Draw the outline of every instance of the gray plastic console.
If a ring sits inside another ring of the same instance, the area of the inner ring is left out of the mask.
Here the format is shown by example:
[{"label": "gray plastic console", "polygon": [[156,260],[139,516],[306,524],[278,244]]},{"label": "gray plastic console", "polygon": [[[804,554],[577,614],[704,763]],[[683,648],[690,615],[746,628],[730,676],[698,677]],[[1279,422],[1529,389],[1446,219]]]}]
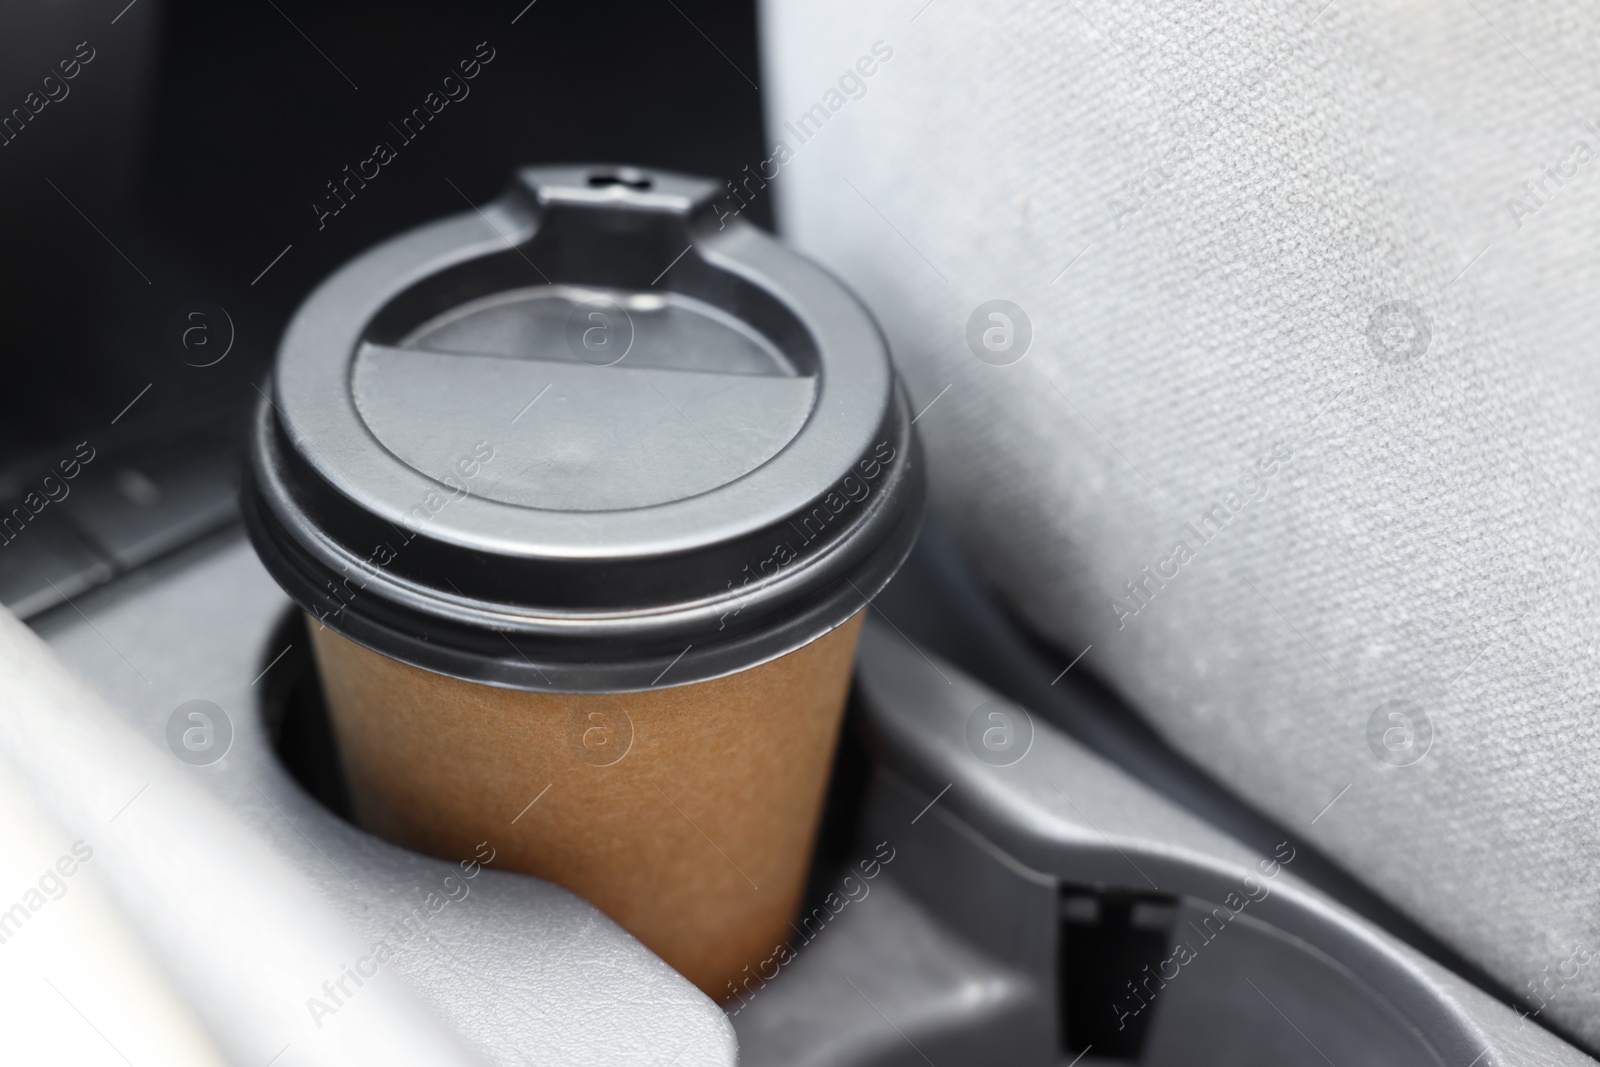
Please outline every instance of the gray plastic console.
[{"label": "gray plastic console", "polygon": [[[1591,1064],[1581,1052],[1305,884],[1294,872],[1294,845],[1260,856],[1173,805],[1055,730],[880,624],[865,629],[859,667],[869,745],[877,761],[858,849],[888,842],[896,856],[860,903],[845,904],[831,928],[802,949],[770,991],[758,989],[735,1018],[745,1063],[832,1064],[1136,1063],[1166,1067],[1431,1064],[1445,1066]],[[1120,907],[1156,938],[1155,966],[1132,973],[1133,985],[1102,983],[1104,996],[1073,999],[1073,990],[1098,984],[1074,952],[1098,920]],[[1063,1021],[1077,1015],[1115,1039],[1137,1025],[1144,1031],[1136,1054],[1108,1058],[1068,1043]],[[996,709],[1032,744],[1008,767],[980,758],[982,732]]]},{"label": "gray plastic console", "polygon": [[[536,879],[484,869],[467,898],[437,913],[426,934],[397,954],[397,967],[441,1020],[488,1062],[715,1064],[1112,1064],[1433,1064],[1449,1067],[1591,1064],[1585,1055],[1298,878],[1293,850],[1258,855],[880,623],[863,631],[857,715],[872,760],[848,868],[817,872],[826,894],[796,923],[796,939],[753,973],[727,1015],[588,904]],[[260,693],[297,659],[274,646],[290,606],[236,531],[32,620],[57,653],[138,731],[161,747],[172,710],[190,699],[212,700],[229,714],[236,734],[227,757],[209,766],[181,767],[300,872],[361,939],[375,939],[457,865],[405,852],[363,833],[317,803],[286,772],[270,746]],[[1032,736],[1014,763],[985,750],[982,731],[998,721]]]},{"label": "gray plastic console", "polygon": [[[291,606],[236,528],[223,544],[202,547],[156,572],[136,574],[77,602],[33,622],[61,658],[164,752],[168,717],[187,700],[208,699],[229,715],[235,735],[226,757],[208,766],[184,767],[275,850],[286,857],[366,944],[375,942],[421,907],[428,893],[462,883],[458,864],[407,852],[361,831],[318,804],[287,774],[270,744],[260,697],[271,678],[267,666],[284,649],[271,645]],[[586,902],[547,882],[485,868],[477,872],[464,896],[430,915],[421,934],[396,941],[396,969],[485,1062],[496,1064],[732,1064],[737,1060],[733,1036],[722,1012],[702,993]],[[285,988],[296,1005],[318,990]]]}]

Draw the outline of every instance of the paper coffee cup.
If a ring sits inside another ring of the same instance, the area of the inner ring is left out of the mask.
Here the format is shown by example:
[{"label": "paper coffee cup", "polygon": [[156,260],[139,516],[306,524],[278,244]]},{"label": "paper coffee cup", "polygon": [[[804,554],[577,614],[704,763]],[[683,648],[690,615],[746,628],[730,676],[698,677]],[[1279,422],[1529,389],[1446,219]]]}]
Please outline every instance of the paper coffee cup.
[{"label": "paper coffee cup", "polygon": [[860,614],[907,555],[921,517],[921,456],[879,330],[837,281],[748,225],[718,221],[712,182],[623,168],[525,169],[499,201],[408,233],[352,261],[313,292],[288,327],[256,426],[243,510],[265,565],[304,609],[358,821],[387,840],[451,860],[480,859],[555,881],[590,900],[716,998],[784,938],[800,902],[844,701]]}]

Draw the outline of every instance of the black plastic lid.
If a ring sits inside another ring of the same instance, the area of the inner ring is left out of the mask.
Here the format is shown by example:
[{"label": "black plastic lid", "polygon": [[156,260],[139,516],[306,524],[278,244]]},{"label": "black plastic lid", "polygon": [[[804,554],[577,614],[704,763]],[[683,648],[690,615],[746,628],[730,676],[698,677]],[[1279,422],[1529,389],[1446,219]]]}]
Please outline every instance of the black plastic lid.
[{"label": "black plastic lid", "polygon": [[325,281],[298,310],[281,343],[270,394],[258,413],[243,507],[253,543],[276,580],[321,623],[374,650],[430,670],[488,684],[547,691],[623,691],[684,684],[741,670],[798,648],[847,620],[884,586],[911,549],[924,497],[920,454],[882,336],[867,312],[836,280],[750,225],[713,216],[714,182],[622,167],[558,167],[522,169],[506,194],[484,207],[413,230],[360,256]]}]

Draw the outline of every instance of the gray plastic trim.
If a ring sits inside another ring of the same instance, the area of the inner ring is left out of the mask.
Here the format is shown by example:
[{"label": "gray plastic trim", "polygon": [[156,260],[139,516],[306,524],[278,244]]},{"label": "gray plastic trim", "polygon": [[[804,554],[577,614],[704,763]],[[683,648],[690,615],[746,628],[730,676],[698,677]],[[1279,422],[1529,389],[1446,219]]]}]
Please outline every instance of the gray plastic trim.
[{"label": "gray plastic trim", "polygon": [[[1580,1067],[1590,1058],[1297,878],[1292,861],[1269,880],[1261,878],[1261,856],[1139,783],[1035,716],[1028,754],[1011,767],[990,766],[967,747],[967,719],[997,695],[875,621],[865,628],[858,667],[865,730],[877,764],[860,818],[860,856],[885,843],[894,851],[865,896],[847,906],[770,981],[757,982],[731,1018],[587,904],[537,879],[484,870],[466,900],[444,909],[396,966],[434,1012],[489,1062],[853,1065],[1067,1064],[1060,1031],[1060,894],[1063,886],[1167,895],[1180,901],[1180,921],[1200,921],[1250,874],[1272,888],[1201,952],[1196,968],[1161,991],[1143,1065],[1429,1063],[1450,1067]],[[318,806],[282,772],[256,715],[256,679],[278,653],[268,642],[289,605],[241,540],[232,540],[121,581],[35,622],[59,655],[158,746],[173,708],[187,699],[211,699],[228,710],[237,731],[232,751],[212,767],[177,766],[289,861],[361,938],[375,937],[455,865],[409,853],[364,834]],[[1077,1067],[1111,1063],[1090,1050]]]},{"label": "gray plastic trim", "polygon": [[[872,948],[871,938],[818,940],[734,1019],[749,1063],[824,1062],[823,1058],[784,1059],[791,1049],[827,1046],[829,1064],[1067,1062],[1059,1030],[1057,887],[1173,896],[1179,900],[1178,926],[1205,916],[1252,880],[1268,893],[1245,907],[1151,1002],[1153,1029],[1139,1062],[1146,1065],[1417,1064],[1468,1067],[1592,1064],[1591,1058],[1303,882],[1288,861],[1266,878],[1260,856],[1141,785],[1064,735],[878,623],[865,627],[858,666],[870,750],[881,762],[865,814],[862,843],[889,840],[899,853],[885,874],[904,896],[875,889],[850,918],[856,931],[909,920],[888,916],[908,898],[943,932],[983,957],[968,973],[939,979],[939,971]],[[973,712],[999,706],[1032,723],[1033,745],[1010,767],[984,763],[966,741]],[[825,1012],[846,976],[874,1010],[846,1042]],[[979,991],[1002,982],[1023,1015],[999,1013]],[[917,1007],[962,987],[972,994],[932,1019]],[[924,986],[919,1002],[902,1001],[897,989]],[[930,941],[923,950],[930,960],[953,952]],[[1090,1052],[1082,1064],[1103,1063]]]},{"label": "gray plastic trim", "polygon": [[[159,757],[232,810],[255,837],[285,858],[303,885],[326,900],[359,944],[372,944],[420,908],[429,892],[443,893],[447,876],[469,891],[429,917],[421,932],[399,944],[394,968],[442,1021],[489,1064],[523,1067],[529,1062],[582,1065],[658,1063],[734,1065],[735,1038],[719,1007],[591,905],[552,884],[530,877],[483,868],[467,883],[458,864],[411,853],[358,830],[315,802],[288,776],[273,751],[258,709],[269,665],[281,650],[269,641],[293,606],[263,569],[246,541],[236,533],[220,547],[202,548],[156,572],[132,576],[77,604],[33,621],[58,656],[160,750]],[[235,734],[224,758],[208,766],[186,766],[167,751],[166,722],[180,703],[208,699],[225,710]],[[276,993],[302,1017],[314,989],[289,981]],[[227,841],[216,841],[210,863],[228,864]],[[208,913],[218,902],[193,902],[196,913]],[[172,895],[173,887],[152,885],[149,892]]]}]

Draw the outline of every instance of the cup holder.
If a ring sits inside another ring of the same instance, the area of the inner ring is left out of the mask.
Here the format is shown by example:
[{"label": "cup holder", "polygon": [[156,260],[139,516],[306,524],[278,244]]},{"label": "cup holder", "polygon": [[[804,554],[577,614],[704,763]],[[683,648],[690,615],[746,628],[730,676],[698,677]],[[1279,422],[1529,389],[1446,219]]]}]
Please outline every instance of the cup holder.
[{"label": "cup holder", "polygon": [[[265,647],[289,650],[263,680],[262,713],[272,748],[281,765],[309,796],[343,820],[358,827],[344,777],[335,736],[311,650],[309,622],[298,608],[287,611]],[[802,913],[824,900],[851,856],[869,777],[870,763],[859,736],[859,696],[853,691],[847,704],[816,839]]]},{"label": "cup holder", "polygon": [[263,685],[271,684],[263,696],[263,717],[273,749],[286,771],[313,799],[348,823],[355,823],[335,740],[312,655],[308,623],[298,608],[289,610],[269,641],[269,648],[289,648],[276,668],[263,679]]},{"label": "cup holder", "polygon": [[[1309,913],[1301,893],[1279,884],[1245,904],[1228,896],[1208,862],[1160,870],[1148,854],[1138,858],[1162,883],[1154,893],[1104,879],[1130,862],[1117,840],[1095,837],[1072,847],[1032,836],[1040,824],[1030,799],[996,779],[985,802],[955,818],[980,793],[969,783],[953,797],[911,786],[901,773],[939,748],[927,726],[934,704],[884,700],[882,640],[866,640],[867,666],[847,706],[801,915],[823,908],[862,841],[894,840],[893,880],[933,922],[922,946],[876,941],[896,936],[886,913],[811,954],[816,975],[842,963],[854,978],[869,982],[874,960],[921,953],[931,959],[965,957],[939,946],[949,939],[978,950],[999,973],[1019,977],[1036,993],[990,1017],[963,1000],[936,1020],[895,1024],[923,1028],[928,1047],[1013,1048],[1021,1061],[1196,1067],[1296,1063],[1442,1064],[1439,1047],[1457,1043],[1460,1021],[1446,1013],[1424,1032],[1417,1019],[1437,1011],[1439,992],[1429,981],[1407,991],[1412,967],[1367,943],[1364,966],[1338,959],[1366,935]],[[276,626],[269,647],[290,649],[263,682],[263,714],[276,757],[307,794],[348,823],[355,823],[315,665],[305,616],[293,609]],[[751,1063],[775,1062],[772,1053],[797,1043],[858,1053],[875,1039],[838,1013],[833,982],[801,979],[754,1001],[736,1022]],[[1082,756],[1042,727],[1037,759],[1060,764],[1052,778],[1082,781]],[[1002,852],[1011,847],[1053,873],[1026,872]],[[933,777],[960,781],[960,754]],[[1105,781],[1135,808],[1136,787]],[[876,979],[888,987],[913,981],[897,970]],[[959,970],[944,977],[966,989],[974,978]],[[918,690],[900,677],[896,697]]]}]

